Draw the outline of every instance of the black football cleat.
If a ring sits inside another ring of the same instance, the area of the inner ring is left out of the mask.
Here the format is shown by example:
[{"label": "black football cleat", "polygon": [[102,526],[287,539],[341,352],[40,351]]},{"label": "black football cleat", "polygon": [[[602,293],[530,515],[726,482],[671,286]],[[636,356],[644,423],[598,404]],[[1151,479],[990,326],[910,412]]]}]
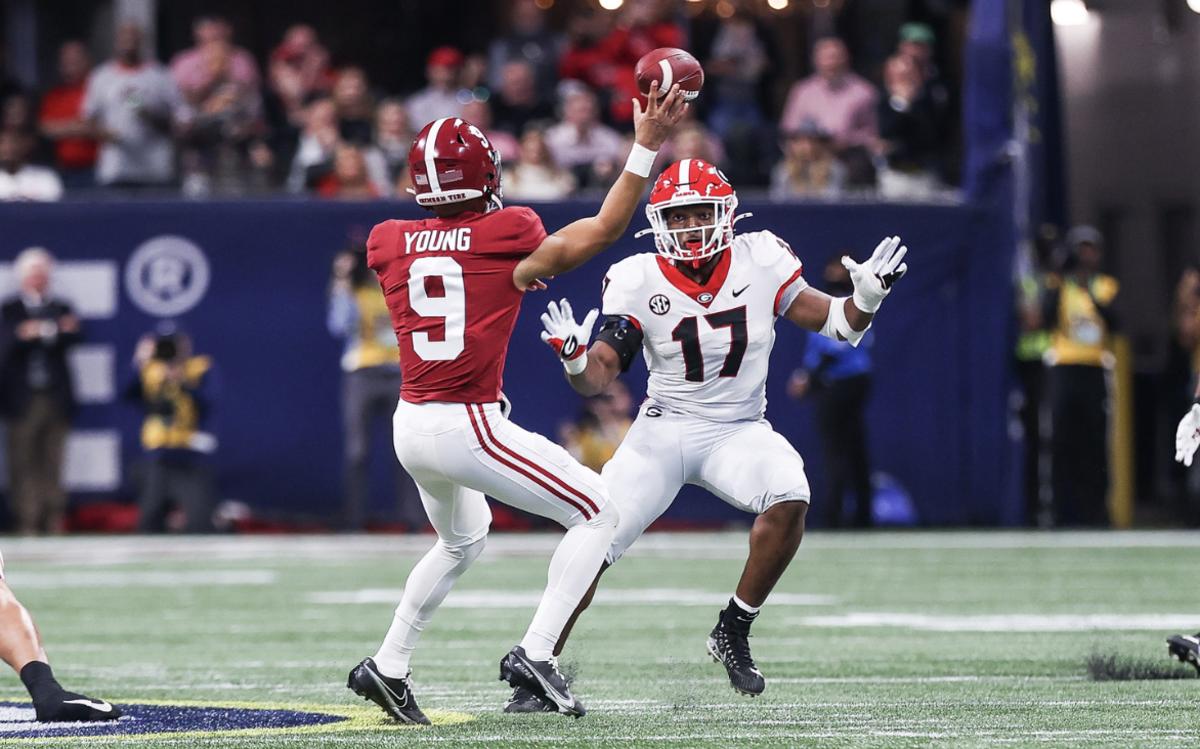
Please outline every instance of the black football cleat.
[{"label": "black football cleat", "polygon": [[538,713],[547,712],[554,713],[558,711],[557,705],[544,697],[533,692],[523,686],[517,686],[502,710],[506,713]]},{"label": "black football cleat", "polygon": [[556,659],[552,658],[545,661],[539,661],[529,658],[522,646],[515,646],[500,662],[500,680],[505,681],[515,688],[523,687],[533,694],[551,702],[560,713],[581,717],[586,714],[586,709],[571,693],[567,679],[559,671]]},{"label": "black football cleat", "polygon": [[363,698],[374,702],[390,716],[400,722],[409,724],[430,725],[430,721],[418,707],[407,675],[403,678],[393,678],[382,675],[372,658],[366,658],[349,673],[347,687]]},{"label": "black football cleat", "polygon": [[44,699],[34,703],[36,720],[40,722],[87,722],[116,720],[122,716],[120,710],[108,702],[87,697],[79,694],[63,691],[52,698]]},{"label": "black football cleat", "polygon": [[732,687],[739,693],[754,697],[760,695],[765,689],[765,678],[755,665],[748,642],[750,626],[756,615],[749,615],[739,609],[732,603],[720,613],[718,622],[707,639],[707,649],[714,661],[724,665]]},{"label": "black football cleat", "polygon": [[1195,635],[1174,635],[1167,640],[1169,653],[1184,663],[1189,663],[1200,672],[1200,632]]}]

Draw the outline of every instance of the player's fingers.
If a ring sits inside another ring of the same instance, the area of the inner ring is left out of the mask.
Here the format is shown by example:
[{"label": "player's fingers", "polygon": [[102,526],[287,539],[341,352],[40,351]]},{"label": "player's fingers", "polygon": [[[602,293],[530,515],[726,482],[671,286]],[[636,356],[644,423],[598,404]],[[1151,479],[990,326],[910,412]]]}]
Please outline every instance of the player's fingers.
[{"label": "player's fingers", "polygon": [[1194,452],[1190,451],[1185,453],[1184,462],[1185,467],[1191,467],[1194,457]]},{"label": "player's fingers", "polygon": [[652,116],[658,111],[660,104],[660,81],[652,81],[647,95],[646,116]]},{"label": "player's fingers", "polygon": [[583,321],[581,327],[589,337],[599,314],[599,308],[593,308],[588,312]]},{"label": "player's fingers", "polygon": [[877,245],[868,262],[872,264],[875,264],[882,260],[899,242],[899,237],[886,237]]},{"label": "player's fingers", "polygon": [[841,259],[841,264],[849,271],[853,274],[858,268],[860,265],[848,256],[843,256]]},{"label": "player's fingers", "polygon": [[548,331],[555,327],[553,320],[548,313],[543,313],[540,318],[543,325],[544,329]]},{"label": "player's fingers", "polygon": [[679,85],[674,83],[660,103],[659,110],[666,112],[667,115],[670,116],[679,98]]},{"label": "player's fingers", "polygon": [[643,113],[642,108],[640,101],[638,97],[634,97],[632,100],[633,110],[633,114],[635,122],[642,117]]},{"label": "player's fingers", "polygon": [[573,309],[569,301],[565,298],[560,301],[560,308],[562,315],[562,320],[567,321],[574,322],[574,316]]},{"label": "player's fingers", "polygon": [[896,268],[900,265],[903,258],[907,250],[906,246],[900,248],[885,258],[881,265],[882,271],[881,275],[894,272]]},{"label": "player's fingers", "polygon": [[551,334],[547,331],[543,330],[540,335],[542,341],[550,345]]}]

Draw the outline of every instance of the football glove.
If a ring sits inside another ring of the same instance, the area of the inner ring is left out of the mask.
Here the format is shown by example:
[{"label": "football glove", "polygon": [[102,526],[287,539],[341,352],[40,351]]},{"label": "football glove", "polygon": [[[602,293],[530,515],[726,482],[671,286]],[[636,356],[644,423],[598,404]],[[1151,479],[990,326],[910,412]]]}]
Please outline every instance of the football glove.
[{"label": "football glove", "polygon": [[1193,404],[1190,410],[1181,420],[1177,428],[1175,444],[1175,460],[1182,463],[1186,466],[1192,466],[1194,455],[1200,443],[1200,404]]},{"label": "football glove", "polygon": [[557,303],[553,301],[549,302],[547,312],[540,316],[545,330],[541,333],[541,339],[557,353],[568,375],[577,375],[583,372],[587,363],[587,347],[600,310],[594,308],[588,312],[580,325],[575,322],[572,308],[568,300],[563,299]]},{"label": "football glove", "polygon": [[880,242],[869,259],[861,264],[846,256],[842,257],[842,264],[849,271],[854,289],[853,296],[854,304],[860,310],[869,314],[876,313],[883,300],[890,293],[892,286],[907,272],[907,264],[902,262],[908,247],[900,245],[901,239],[897,236],[886,238]]}]

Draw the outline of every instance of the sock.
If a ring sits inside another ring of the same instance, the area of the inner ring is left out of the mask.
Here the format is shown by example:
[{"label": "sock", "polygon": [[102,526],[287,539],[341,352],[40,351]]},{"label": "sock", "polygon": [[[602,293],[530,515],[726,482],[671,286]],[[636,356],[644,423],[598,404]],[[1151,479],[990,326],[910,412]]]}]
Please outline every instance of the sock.
[{"label": "sock", "polygon": [[752,611],[735,595],[730,599],[726,609],[721,612],[721,618],[727,625],[748,634],[751,624],[758,615],[758,609]]},{"label": "sock", "polygon": [[741,599],[736,594],[730,599],[731,603],[749,614],[756,615],[760,612],[760,607],[751,606]]},{"label": "sock", "polygon": [[64,691],[53,675],[51,667],[47,663],[39,661],[32,661],[22,668],[19,675],[34,703],[53,698],[58,694]]},{"label": "sock", "polygon": [[412,654],[423,630],[456,581],[478,556],[484,545],[484,538],[461,547],[449,547],[440,539],[414,567],[407,580],[402,598],[395,612],[393,621],[374,659],[381,674],[391,678],[402,678],[407,675]]},{"label": "sock", "polygon": [[542,661],[549,660],[566,623],[593,582],[611,545],[616,528],[616,515],[607,506],[589,522],[577,525],[569,529],[558,546],[550,562],[547,587],[527,632],[520,644],[530,659]]}]

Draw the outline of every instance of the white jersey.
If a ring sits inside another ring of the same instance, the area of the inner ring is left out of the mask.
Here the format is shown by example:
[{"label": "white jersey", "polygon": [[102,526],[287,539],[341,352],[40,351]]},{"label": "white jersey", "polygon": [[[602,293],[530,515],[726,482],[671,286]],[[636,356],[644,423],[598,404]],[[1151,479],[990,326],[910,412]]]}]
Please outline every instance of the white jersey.
[{"label": "white jersey", "polygon": [[765,385],[769,360],[775,337],[774,322],[808,284],[801,276],[802,264],[786,243],[769,231],[736,234],[731,249],[724,253],[706,286],[697,285],[657,253],[637,254],[612,265],[604,282],[603,314],[632,318],[643,334],[643,352],[649,369],[648,400],[666,409],[717,421],[755,420],[762,417],[766,408]]}]

